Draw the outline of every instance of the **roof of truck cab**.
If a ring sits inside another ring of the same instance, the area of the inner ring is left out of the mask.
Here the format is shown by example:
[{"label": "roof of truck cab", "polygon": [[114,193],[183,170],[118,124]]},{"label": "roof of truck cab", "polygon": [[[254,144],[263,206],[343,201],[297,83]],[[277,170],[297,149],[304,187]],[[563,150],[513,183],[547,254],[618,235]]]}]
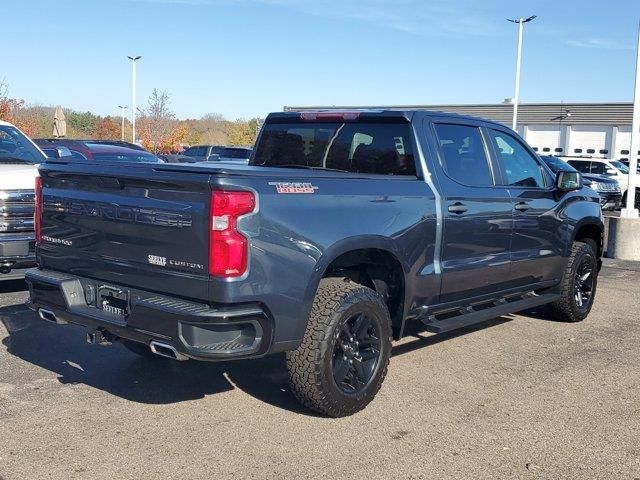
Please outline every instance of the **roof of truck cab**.
[{"label": "roof of truck cab", "polygon": [[483,118],[449,112],[437,111],[432,111],[418,108],[412,109],[375,109],[371,108],[353,109],[335,108],[337,109],[311,109],[289,110],[282,112],[275,112],[268,115],[267,119],[283,119],[300,117],[301,114],[315,114],[327,115],[334,114],[338,115],[343,114],[358,114],[359,116],[376,118],[376,117],[399,118],[403,118],[410,121],[416,113],[422,113],[429,117],[448,118],[455,120],[470,120],[505,127],[504,124]]}]

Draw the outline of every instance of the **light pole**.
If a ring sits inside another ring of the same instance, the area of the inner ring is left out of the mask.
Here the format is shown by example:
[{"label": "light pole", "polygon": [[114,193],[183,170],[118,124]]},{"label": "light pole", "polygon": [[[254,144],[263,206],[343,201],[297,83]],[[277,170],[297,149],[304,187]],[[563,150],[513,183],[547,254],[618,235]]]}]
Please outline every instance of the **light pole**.
[{"label": "light pole", "polygon": [[640,149],[640,25],[639,25],[636,55],[636,70],[634,92],[634,98],[631,137],[631,143],[629,159],[629,168],[627,192],[626,204],[621,212],[621,217],[628,218],[638,218],[638,209],[635,208],[635,203],[637,180],[638,152]]},{"label": "light pole", "polygon": [[132,62],[132,139],[133,143],[136,143],[136,63],[142,56],[127,56]]},{"label": "light pole", "polygon": [[125,106],[119,105],[118,106],[121,110],[121,140],[124,141],[125,139],[125,135],[124,131],[125,125],[125,110],[129,107]]},{"label": "light pole", "polygon": [[513,112],[512,129],[515,131],[517,127],[517,117],[519,100],[520,80],[521,61],[522,51],[523,29],[523,24],[531,21],[537,17],[535,15],[527,18],[511,19],[506,19],[510,22],[519,24],[517,55],[516,70],[514,95],[513,102],[514,107]]}]

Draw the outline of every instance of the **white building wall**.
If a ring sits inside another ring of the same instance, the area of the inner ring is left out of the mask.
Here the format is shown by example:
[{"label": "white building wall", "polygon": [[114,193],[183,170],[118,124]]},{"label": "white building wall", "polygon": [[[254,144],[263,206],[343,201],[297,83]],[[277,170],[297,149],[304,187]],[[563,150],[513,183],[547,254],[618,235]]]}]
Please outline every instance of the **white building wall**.
[{"label": "white building wall", "polygon": [[631,126],[621,126],[615,128],[615,136],[612,149],[612,158],[629,158],[629,154],[631,143]]}]

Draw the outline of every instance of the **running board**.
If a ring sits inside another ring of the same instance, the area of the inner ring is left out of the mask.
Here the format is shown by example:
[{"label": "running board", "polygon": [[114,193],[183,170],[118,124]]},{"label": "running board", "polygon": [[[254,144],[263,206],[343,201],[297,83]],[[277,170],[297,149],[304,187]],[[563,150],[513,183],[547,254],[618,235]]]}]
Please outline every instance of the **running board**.
[{"label": "running board", "polygon": [[501,299],[493,302],[492,306],[486,306],[486,303],[481,304],[486,307],[479,310],[477,306],[461,307],[458,315],[451,316],[451,311],[446,312],[449,316],[447,319],[438,320],[438,314],[433,314],[421,320],[426,326],[427,331],[434,333],[442,333],[479,323],[504,315],[514,313],[553,302],[559,298],[558,294],[547,293],[539,295],[535,294],[528,294],[518,299],[513,298]]}]

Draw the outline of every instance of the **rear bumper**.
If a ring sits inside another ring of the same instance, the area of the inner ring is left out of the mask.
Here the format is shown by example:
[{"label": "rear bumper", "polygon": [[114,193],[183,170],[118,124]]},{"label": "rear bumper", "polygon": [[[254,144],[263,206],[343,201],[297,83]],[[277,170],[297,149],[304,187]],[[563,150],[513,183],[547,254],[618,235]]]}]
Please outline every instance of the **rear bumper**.
[{"label": "rear bumper", "polygon": [[70,323],[108,332],[116,336],[149,345],[153,341],[172,346],[177,352],[192,359],[211,361],[262,356],[268,353],[273,335],[273,323],[264,308],[257,304],[218,306],[211,306],[108,283],[108,288],[126,292],[129,304],[128,314],[121,316],[97,307],[100,303],[99,294],[105,283],[90,279],[66,274],[55,271],[35,268],[27,271],[25,278],[30,290],[29,306],[40,313],[41,318],[63,324]]}]

